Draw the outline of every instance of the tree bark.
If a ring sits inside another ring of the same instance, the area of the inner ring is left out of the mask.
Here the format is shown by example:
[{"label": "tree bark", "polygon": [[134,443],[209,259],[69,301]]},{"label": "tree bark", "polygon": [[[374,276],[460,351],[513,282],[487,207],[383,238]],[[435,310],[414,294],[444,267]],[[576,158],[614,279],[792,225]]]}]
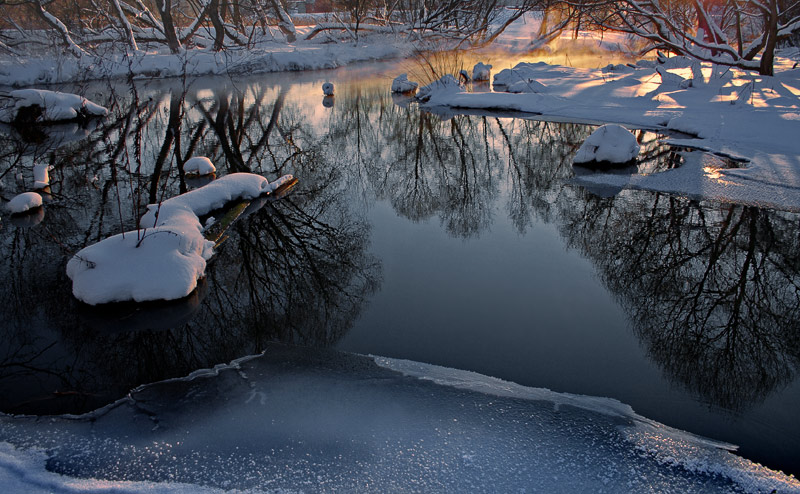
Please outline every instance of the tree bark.
[{"label": "tree bark", "polygon": [[175,54],[179,52],[181,48],[181,44],[176,32],[171,12],[172,6],[172,0],[158,0],[157,5],[162,21],[166,40],[171,52]]}]

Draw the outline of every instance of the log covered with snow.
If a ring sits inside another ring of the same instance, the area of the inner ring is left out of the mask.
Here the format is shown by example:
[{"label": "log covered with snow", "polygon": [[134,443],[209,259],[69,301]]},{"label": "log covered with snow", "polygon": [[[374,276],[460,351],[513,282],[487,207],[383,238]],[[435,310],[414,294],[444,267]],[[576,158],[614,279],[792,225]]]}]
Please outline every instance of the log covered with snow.
[{"label": "log covered with snow", "polygon": [[29,124],[42,124],[55,122],[84,121],[93,118],[106,116],[109,112],[106,108],[76,94],[45,90],[33,89],[21,89],[10,92],[0,111],[0,122],[22,125]]},{"label": "log covered with snow", "polygon": [[275,192],[283,185],[295,180],[289,174],[271,183],[264,177],[248,173],[236,173],[221,178],[203,187],[150,206],[140,221],[140,229],[115,235],[82,249],[71,258],[67,265],[67,274],[73,283],[73,293],[76,298],[91,305],[115,302],[133,301],[138,302],[181,299],[192,293],[199,279],[205,276],[206,263],[214,253],[215,242],[206,238],[200,217],[233,201],[254,198]]},{"label": "log covered with snow", "polygon": [[582,143],[572,163],[583,166],[623,166],[631,164],[638,156],[640,148],[635,136],[623,126],[615,124],[607,124],[598,128]]}]

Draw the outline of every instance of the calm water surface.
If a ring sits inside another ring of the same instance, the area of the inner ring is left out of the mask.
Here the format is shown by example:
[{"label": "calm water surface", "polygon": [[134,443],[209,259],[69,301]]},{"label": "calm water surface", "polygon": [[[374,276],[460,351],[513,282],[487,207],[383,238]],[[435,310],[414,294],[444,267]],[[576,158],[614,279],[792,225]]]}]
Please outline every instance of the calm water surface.
[{"label": "calm water surface", "polygon": [[[797,214],[642,191],[587,190],[572,183],[571,158],[593,127],[500,115],[453,115],[420,112],[413,103],[387,94],[391,78],[409,67],[372,65],[329,72],[269,75],[236,81],[209,79],[130,85],[89,84],[73,89],[112,108],[110,118],[84,128],[75,125],[23,131],[0,128],[0,193],[5,201],[32,186],[33,163],[50,163],[52,185],[42,210],[30,216],[2,218],[3,282],[0,292],[0,408],[7,413],[81,413],[113,401],[137,385],[176,376],[261,351],[267,342],[278,341],[414,360],[474,371],[531,386],[620,399],[643,415],[675,427],[740,445],[743,456],[795,474],[800,473],[800,379],[800,218]],[[72,299],[65,263],[79,248],[134,226],[145,205],[204,184],[181,173],[183,160],[195,155],[211,156],[220,174],[249,170],[273,178],[292,172],[301,182],[285,199],[255,202],[230,230],[199,291],[181,303],[91,309]],[[643,163],[625,173],[659,173],[686,160],[712,158],[665,148],[652,133],[637,132],[645,151]],[[328,79],[337,86],[335,99],[323,99],[320,87]]]}]

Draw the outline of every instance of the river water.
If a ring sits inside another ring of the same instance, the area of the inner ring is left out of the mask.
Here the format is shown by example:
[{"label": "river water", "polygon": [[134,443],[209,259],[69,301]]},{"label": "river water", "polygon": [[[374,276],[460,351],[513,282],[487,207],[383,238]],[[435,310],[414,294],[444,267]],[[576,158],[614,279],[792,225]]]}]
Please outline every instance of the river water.
[{"label": "river water", "polygon": [[[210,78],[139,83],[94,83],[68,88],[110,108],[111,116],[101,122],[39,129],[0,129],[0,192],[4,201],[31,187],[34,163],[53,165],[44,207],[32,215],[1,218],[2,284],[0,292],[0,410],[14,414],[84,413],[121,397],[137,385],[171,378],[262,351],[272,341],[413,360],[469,370],[523,384],[563,392],[611,397],[631,405],[637,413],[678,428],[739,445],[742,456],[791,473],[800,474],[800,379],[800,218],[799,214],[637,190],[587,189],[573,183],[572,156],[594,127],[506,114],[462,115],[422,112],[413,102],[388,94],[392,77],[414,68],[407,64],[370,64],[327,72],[263,75],[246,79]],[[231,227],[197,292],[179,303],[91,308],[74,301],[64,269],[70,256],[84,246],[133,227],[146,205],[201,185],[209,179],[187,177],[180,172],[184,160],[199,155],[212,157],[220,175],[237,171],[259,172],[271,180],[289,172],[301,180],[287,197],[257,203]],[[661,173],[688,160],[720,161],[704,154],[666,147],[653,132],[635,131],[645,153],[638,167],[623,173]],[[326,80],[336,84],[335,98],[323,98],[321,87]]]}]

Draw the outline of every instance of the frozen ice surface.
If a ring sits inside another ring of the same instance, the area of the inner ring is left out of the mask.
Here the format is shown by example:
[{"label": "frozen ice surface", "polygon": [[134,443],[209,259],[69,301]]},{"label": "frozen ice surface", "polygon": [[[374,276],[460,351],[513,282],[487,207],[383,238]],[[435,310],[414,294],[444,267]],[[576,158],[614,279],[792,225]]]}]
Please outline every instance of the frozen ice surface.
[{"label": "frozen ice surface", "polygon": [[24,213],[32,209],[40,207],[42,204],[42,196],[35,192],[26,192],[17,195],[7,203],[6,208],[11,214],[19,214]]},{"label": "frozen ice surface", "polygon": [[186,174],[203,175],[209,175],[217,170],[209,158],[201,156],[191,158],[184,163],[184,170]]},{"label": "frozen ice surface", "polygon": [[272,345],[263,355],[134,390],[129,397],[87,416],[47,419],[0,416],[0,470],[0,486],[38,487],[47,483],[48,492],[75,492],[78,485],[108,492],[184,492],[188,484],[210,489],[262,492],[682,492],[800,492],[800,482],[754,464],[731,453],[728,446],[681,432],[637,416],[629,407],[610,399],[568,395],[525,387],[475,374],[418,363]]},{"label": "frozen ice surface", "polygon": [[640,148],[635,136],[627,129],[617,124],[607,124],[597,128],[581,145],[574,159],[574,163],[605,162],[616,164],[621,164],[629,162],[638,156]]}]

